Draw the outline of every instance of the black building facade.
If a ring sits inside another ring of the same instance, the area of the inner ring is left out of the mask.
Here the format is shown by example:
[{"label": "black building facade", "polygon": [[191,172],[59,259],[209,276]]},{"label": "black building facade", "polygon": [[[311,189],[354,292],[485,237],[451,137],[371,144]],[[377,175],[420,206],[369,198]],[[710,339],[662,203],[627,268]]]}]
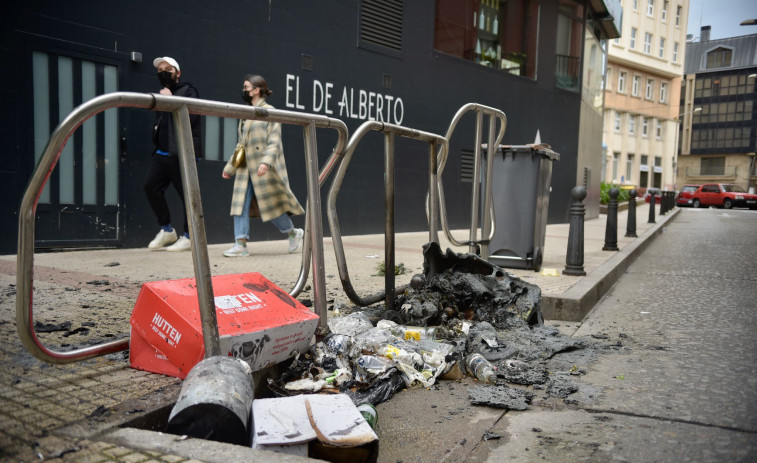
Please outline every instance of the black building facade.
[{"label": "black building facade", "polygon": [[[554,166],[548,219],[551,223],[567,221],[570,188],[585,181],[590,192],[586,207],[589,216],[598,212],[599,176],[592,180],[587,172],[600,170],[602,113],[587,112],[587,43],[601,47],[602,40],[618,34],[608,2],[559,0],[346,0],[325,2],[244,0],[168,2],[163,0],[118,2],[76,1],[60,2],[32,0],[5,6],[1,19],[0,119],[2,123],[0,185],[5,200],[0,207],[0,254],[16,252],[19,204],[51,132],[73,108],[97,95],[117,91],[151,93],[160,90],[152,59],[169,55],[180,63],[183,80],[191,82],[205,99],[238,103],[244,74],[264,75],[274,93],[267,101],[279,109],[317,113],[343,120],[352,133],[366,120],[379,120],[444,135],[457,109],[470,101],[501,109],[509,117],[503,144],[530,144],[537,134],[562,156]],[[36,244],[40,248],[110,246],[143,247],[159,229],[141,187],[152,150],[151,129],[156,114],[146,110],[111,109],[87,121],[69,140],[37,206]],[[338,205],[342,234],[382,233],[383,229],[383,137],[367,136],[356,152],[340,193]],[[236,120],[206,117],[203,121],[205,159],[197,162],[209,243],[232,242],[232,221],[228,214],[232,183],[221,178],[221,169],[236,145]],[[426,230],[425,198],[428,181],[428,149],[424,144],[396,138],[396,231]],[[469,227],[472,180],[468,168],[474,141],[474,117],[465,117],[452,139],[444,179],[449,224],[456,229]],[[305,162],[301,128],[284,125],[284,144],[291,186],[303,205],[306,199]],[[337,138],[332,131],[318,132],[319,161],[327,160]],[[279,239],[274,228],[253,223],[253,239]],[[175,215],[181,206],[173,191],[167,193]],[[593,79],[602,68],[592,52]],[[302,226],[305,217],[296,217],[295,226]]]}]

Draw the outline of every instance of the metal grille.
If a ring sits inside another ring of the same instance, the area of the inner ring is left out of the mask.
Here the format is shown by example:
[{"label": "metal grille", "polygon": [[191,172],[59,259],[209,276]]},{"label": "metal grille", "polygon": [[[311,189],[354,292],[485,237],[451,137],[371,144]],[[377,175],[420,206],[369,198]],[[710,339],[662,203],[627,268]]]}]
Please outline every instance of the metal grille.
[{"label": "metal grille", "polygon": [[313,71],[313,57],[309,55],[303,54],[302,55],[302,63],[301,65],[303,70]]},{"label": "metal grille", "polygon": [[403,0],[362,0],[361,4],[360,37],[362,41],[381,46],[397,51],[402,51],[403,7]]},{"label": "metal grille", "polygon": [[392,80],[391,75],[385,74],[384,73],[382,83],[383,87],[387,89],[391,89],[392,84]]},{"label": "metal grille", "polygon": [[474,167],[475,153],[471,150],[462,150],[460,158],[460,183],[473,183]]}]

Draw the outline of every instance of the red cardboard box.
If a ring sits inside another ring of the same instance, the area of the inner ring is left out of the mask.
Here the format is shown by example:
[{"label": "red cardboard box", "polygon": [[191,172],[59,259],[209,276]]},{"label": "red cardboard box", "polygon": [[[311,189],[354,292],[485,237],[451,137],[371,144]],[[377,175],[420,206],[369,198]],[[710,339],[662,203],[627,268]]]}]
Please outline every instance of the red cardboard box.
[{"label": "red cardboard box", "polygon": [[[255,371],[287,359],[295,352],[302,352],[308,349],[320,318],[291,296],[258,273],[248,273],[212,277],[215,306],[220,338],[221,351],[229,355],[245,359]],[[194,365],[204,358],[204,341],[194,278],[144,283],[131,317],[130,365],[134,368],[184,378]]]}]

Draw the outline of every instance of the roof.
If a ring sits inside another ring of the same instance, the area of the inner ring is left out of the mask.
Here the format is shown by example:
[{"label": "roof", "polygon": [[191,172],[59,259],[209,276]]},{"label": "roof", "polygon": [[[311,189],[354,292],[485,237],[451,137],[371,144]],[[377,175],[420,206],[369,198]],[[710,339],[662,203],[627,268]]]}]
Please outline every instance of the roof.
[{"label": "roof", "polygon": [[[713,40],[696,42],[691,42],[686,44],[686,56],[684,70],[684,74],[695,74],[705,72],[721,71],[723,70],[748,68],[757,66],[757,34]],[[706,69],[707,57],[708,53],[719,48],[724,48],[732,50],[731,65],[727,67]]]}]

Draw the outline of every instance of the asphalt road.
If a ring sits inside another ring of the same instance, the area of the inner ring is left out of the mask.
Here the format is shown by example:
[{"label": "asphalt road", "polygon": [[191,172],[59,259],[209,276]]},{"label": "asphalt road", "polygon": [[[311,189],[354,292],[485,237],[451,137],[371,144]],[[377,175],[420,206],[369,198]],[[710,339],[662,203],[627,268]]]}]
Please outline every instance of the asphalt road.
[{"label": "asphalt road", "polygon": [[620,279],[581,324],[554,323],[562,332],[587,341],[590,348],[559,354],[544,362],[551,375],[572,369],[583,373],[573,377],[580,390],[561,400],[537,391],[529,410],[518,412],[470,405],[468,389],[479,385],[469,378],[455,382],[443,382],[435,392],[422,389],[403,391],[378,407],[381,444],[380,462],[396,462],[609,461],[637,462],[668,461],[738,462],[757,461],[757,216],[757,212],[745,210],[689,209],[683,210]]}]

